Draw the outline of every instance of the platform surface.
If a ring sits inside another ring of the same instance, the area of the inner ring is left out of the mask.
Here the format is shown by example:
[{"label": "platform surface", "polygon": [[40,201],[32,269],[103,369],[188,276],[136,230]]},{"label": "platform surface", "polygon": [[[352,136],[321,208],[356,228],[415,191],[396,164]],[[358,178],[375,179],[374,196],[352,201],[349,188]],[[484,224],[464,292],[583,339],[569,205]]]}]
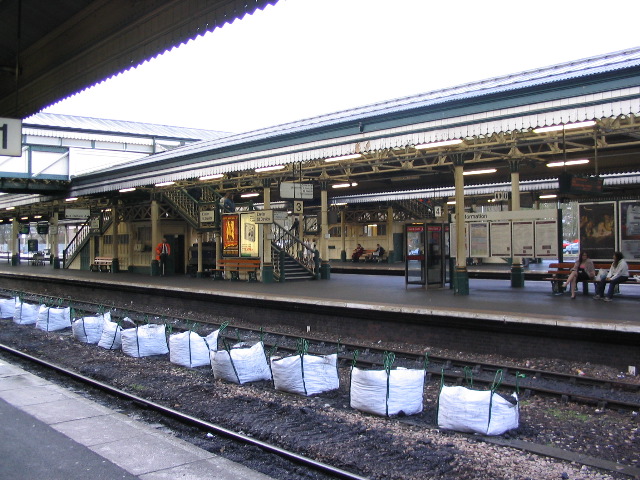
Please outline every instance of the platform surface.
[{"label": "platform surface", "polygon": [[[620,292],[611,303],[592,299],[594,288],[590,285],[590,295],[584,295],[580,290],[574,300],[568,293],[557,295],[552,292],[550,282],[546,281],[525,280],[523,287],[513,288],[509,280],[483,279],[469,278],[469,295],[456,295],[451,288],[428,288],[418,285],[405,284],[405,276],[373,274],[378,267],[374,264],[353,264],[341,262],[335,265],[350,273],[331,273],[329,280],[296,281],[276,283],[218,280],[180,275],[161,277],[124,272],[114,273],[54,269],[50,267],[0,264],[0,288],[10,288],[10,281],[5,275],[31,275],[74,278],[91,283],[116,283],[174,289],[243,298],[261,298],[285,302],[297,302],[321,306],[333,306],[407,312],[428,315],[432,313],[485,319],[501,322],[507,321],[634,332],[640,333],[640,285],[620,285]],[[489,266],[469,267],[470,275],[483,270],[500,269],[507,276],[508,268]],[[382,267],[403,271],[403,263],[382,266]],[[543,273],[544,265],[529,267]]]},{"label": "platform surface", "polygon": [[0,465],[0,478],[16,480],[113,480],[117,479],[166,480],[184,479],[189,480],[268,480],[269,477],[196,447],[169,434],[111,410],[40,378],[0,358]]}]

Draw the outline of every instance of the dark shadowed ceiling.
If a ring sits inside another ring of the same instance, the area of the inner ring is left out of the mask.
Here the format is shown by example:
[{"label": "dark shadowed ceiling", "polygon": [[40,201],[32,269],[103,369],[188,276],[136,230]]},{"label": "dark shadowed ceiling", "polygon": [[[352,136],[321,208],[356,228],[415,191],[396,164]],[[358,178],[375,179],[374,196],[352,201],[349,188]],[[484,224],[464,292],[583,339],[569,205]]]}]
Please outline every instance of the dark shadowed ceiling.
[{"label": "dark shadowed ceiling", "polygon": [[271,4],[276,4],[277,0],[27,0],[0,0],[0,117],[25,118],[58,101],[139,64],[189,40]]}]

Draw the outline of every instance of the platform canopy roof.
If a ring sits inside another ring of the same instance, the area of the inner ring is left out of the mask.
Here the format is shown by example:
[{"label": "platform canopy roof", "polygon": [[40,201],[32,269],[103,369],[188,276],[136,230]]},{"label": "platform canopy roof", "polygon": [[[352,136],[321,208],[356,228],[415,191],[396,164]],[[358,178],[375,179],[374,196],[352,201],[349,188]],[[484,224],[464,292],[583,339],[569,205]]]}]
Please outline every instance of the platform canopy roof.
[{"label": "platform canopy roof", "polygon": [[269,4],[275,4],[278,0],[165,0],[143,1],[115,0],[74,0],[54,1],[0,0],[0,117],[25,118],[60,100],[94,85],[112,76],[136,66],[198,36],[253,13]]}]

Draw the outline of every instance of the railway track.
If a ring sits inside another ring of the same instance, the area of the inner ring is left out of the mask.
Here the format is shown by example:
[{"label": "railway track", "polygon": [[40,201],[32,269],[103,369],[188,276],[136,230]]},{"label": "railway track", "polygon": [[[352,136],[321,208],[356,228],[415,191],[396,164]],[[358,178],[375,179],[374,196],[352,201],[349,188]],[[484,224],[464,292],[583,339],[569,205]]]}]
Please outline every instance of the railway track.
[{"label": "railway track", "polygon": [[[608,378],[602,379],[586,376],[511,365],[464,360],[454,357],[448,357],[395,349],[396,364],[408,368],[426,368],[426,375],[442,377],[445,382],[457,384],[489,386],[494,382],[496,372],[500,371],[502,375],[501,385],[505,389],[518,392],[523,399],[532,395],[545,395],[559,398],[563,402],[577,402],[595,406],[600,409],[625,409],[635,411],[640,410],[640,384]],[[342,366],[350,365],[355,352],[359,353],[357,365],[364,368],[382,367],[383,355],[389,349],[378,349],[362,344],[331,343],[322,338],[306,335],[304,339],[310,342],[309,353],[321,355],[337,352]],[[196,323],[218,329],[221,324],[200,319],[163,317],[150,310],[134,310],[66,299],[66,304],[79,312],[94,313],[106,308],[113,310],[115,319],[127,317],[137,322],[167,323],[178,331],[191,327]],[[300,337],[262,329],[258,330],[239,327],[232,325],[222,337],[230,341],[262,341],[267,351],[281,351],[287,354],[295,353]],[[53,304],[59,299],[30,293],[27,298],[32,301]]]},{"label": "railway track", "polygon": [[265,452],[279,456],[292,463],[313,471],[320,472],[330,478],[349,480],[367,480],[367,478],[306,457],[296,453],[277,446],[251,437],[242,433],[192,416],[177,410],[96,380],[64,367],[0,344],[0,351],[41,367],[78,382],[85,387],[95,388],[117,399],[129,401],[147,410],[151,410],[163,416],[210,433],[230,439],[239,444],[254,446]]},{"label": "railway track", "polygon": [[[485,375],[490,375],[492,380],[496,367],[505,368],[507,374],[514,369],[503,365],[462,362],[455,358],[437,357],[429,357],[428,375],[441,375],[444,370],[446,382],[463,382],[472,370],[474,383],[483,383]],[[487,439],[486,441],[507,446],[542,455],[546,455],[572,462],[578,462],[625,475],[634,476],[640,475],[640,471],[633,467],[586,456],[579,457],[574,453],[561,449],[552,450],[531,442],[523,442],[516,439]],[[320,338],[306,337],[313,343],[309,353],[333,353],[339,349],[342,366],[348,366],[352,360],[354,351],[358,349],[361,353],[358,358],[359,365],[373,367],[381,365],[383,350],[356,344],[349,345],[332,343]],[[267,346],[277,346],[279,352],[292,352],[299,337],[283,334],[279,332],[270,332],[238,327],[229,327],[224,336],[230,341],[262,339]],[[614,389],[631,389],[633,396],[636,387],[625,382],[602,382],[601,380],[530,369],[523,369],[529,375],[536,378],[531,381],[544,379],[547,375],[557,382],[559,378],[563,378],[571,385],[581,384],[581,388],[594,388],[592,383],[607,391]],[[149,321],[172,324],[176,329],[193,325],[194,319],[160,317],[149,310],[134,312],[131,308],[124,311],[113,307],[114,316],[126,314],[142,321]],[[424,362],[424,356],[416,353],[396,350],[398,364],[419,369]],[[73,306],[88,313],[97,311],[100,305],[81,302]],[[148,401],[135,395],[130,398],[137,403],[147,406]],[[602,395],[590,398],[589,403],[598,402],[598,406],[602,406]],[[587,397],[570,392],[571,400]],[[399,420],[409,425],[414,425],[411,417]],[[610,400],[606,405],[610,407],[616,404],[620,408],[627,407]],[[538,387],[530,392],[549,394]],[[219,326],[215,322],[203,327],[209,329]],[[566,389],[561,393],[555,390],[554,395],[569,395]],[[212,428],[205,422],[198,427],[205,429]],[[506,380],[503,384],[506,388],[513,388]],[[365,478],[356,476],[338,478]],[[519,388],[523,388],[522,379]],[[205,324],[200,319],[199,324]],[[419,425],[424,429],[424,424]]]}]

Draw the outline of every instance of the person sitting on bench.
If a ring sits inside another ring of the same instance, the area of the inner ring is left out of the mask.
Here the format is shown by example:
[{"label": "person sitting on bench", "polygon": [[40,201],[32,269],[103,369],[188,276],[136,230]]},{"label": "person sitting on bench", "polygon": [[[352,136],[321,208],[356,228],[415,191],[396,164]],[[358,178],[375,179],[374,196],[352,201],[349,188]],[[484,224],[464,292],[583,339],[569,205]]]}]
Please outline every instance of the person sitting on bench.
[{"label": "person sitting on bench", "polygon": [[376,248],[372,253],[372,260],[377,261],[381,259],[385,252],[385,249],[378,244],[377,244]]},{"label": "person sitting on bench", "polygon": [[352,261],[354,262],[358,262],[360,257],[361,256],[362,256],[364,252],[364,248],[358,243],[352,254]]},{"label": "person sitting on bench", "polygon": [[609,285],[606,297],[604,297],[604,301],[610,301],[612,300],[616,285],[627,281],[629,273],[628,270],[628,266],[621,252],[617,251],[614,253],[613,262],[605,279],[600,279],[596,286],[596,295],[592,298],[597,299],[601,299],[604,295],[605,286],[608,281]]},{"label": "person sitting on bench", "polygon": [[571,296],[573,300],[576,296],[576,290],[577,282],[592,281],[595,279],[595,267],[593,262],[589,257],[586,251],[582,251],[571,270],[570,274],[563,286],[563,287],[570,286]]}]

